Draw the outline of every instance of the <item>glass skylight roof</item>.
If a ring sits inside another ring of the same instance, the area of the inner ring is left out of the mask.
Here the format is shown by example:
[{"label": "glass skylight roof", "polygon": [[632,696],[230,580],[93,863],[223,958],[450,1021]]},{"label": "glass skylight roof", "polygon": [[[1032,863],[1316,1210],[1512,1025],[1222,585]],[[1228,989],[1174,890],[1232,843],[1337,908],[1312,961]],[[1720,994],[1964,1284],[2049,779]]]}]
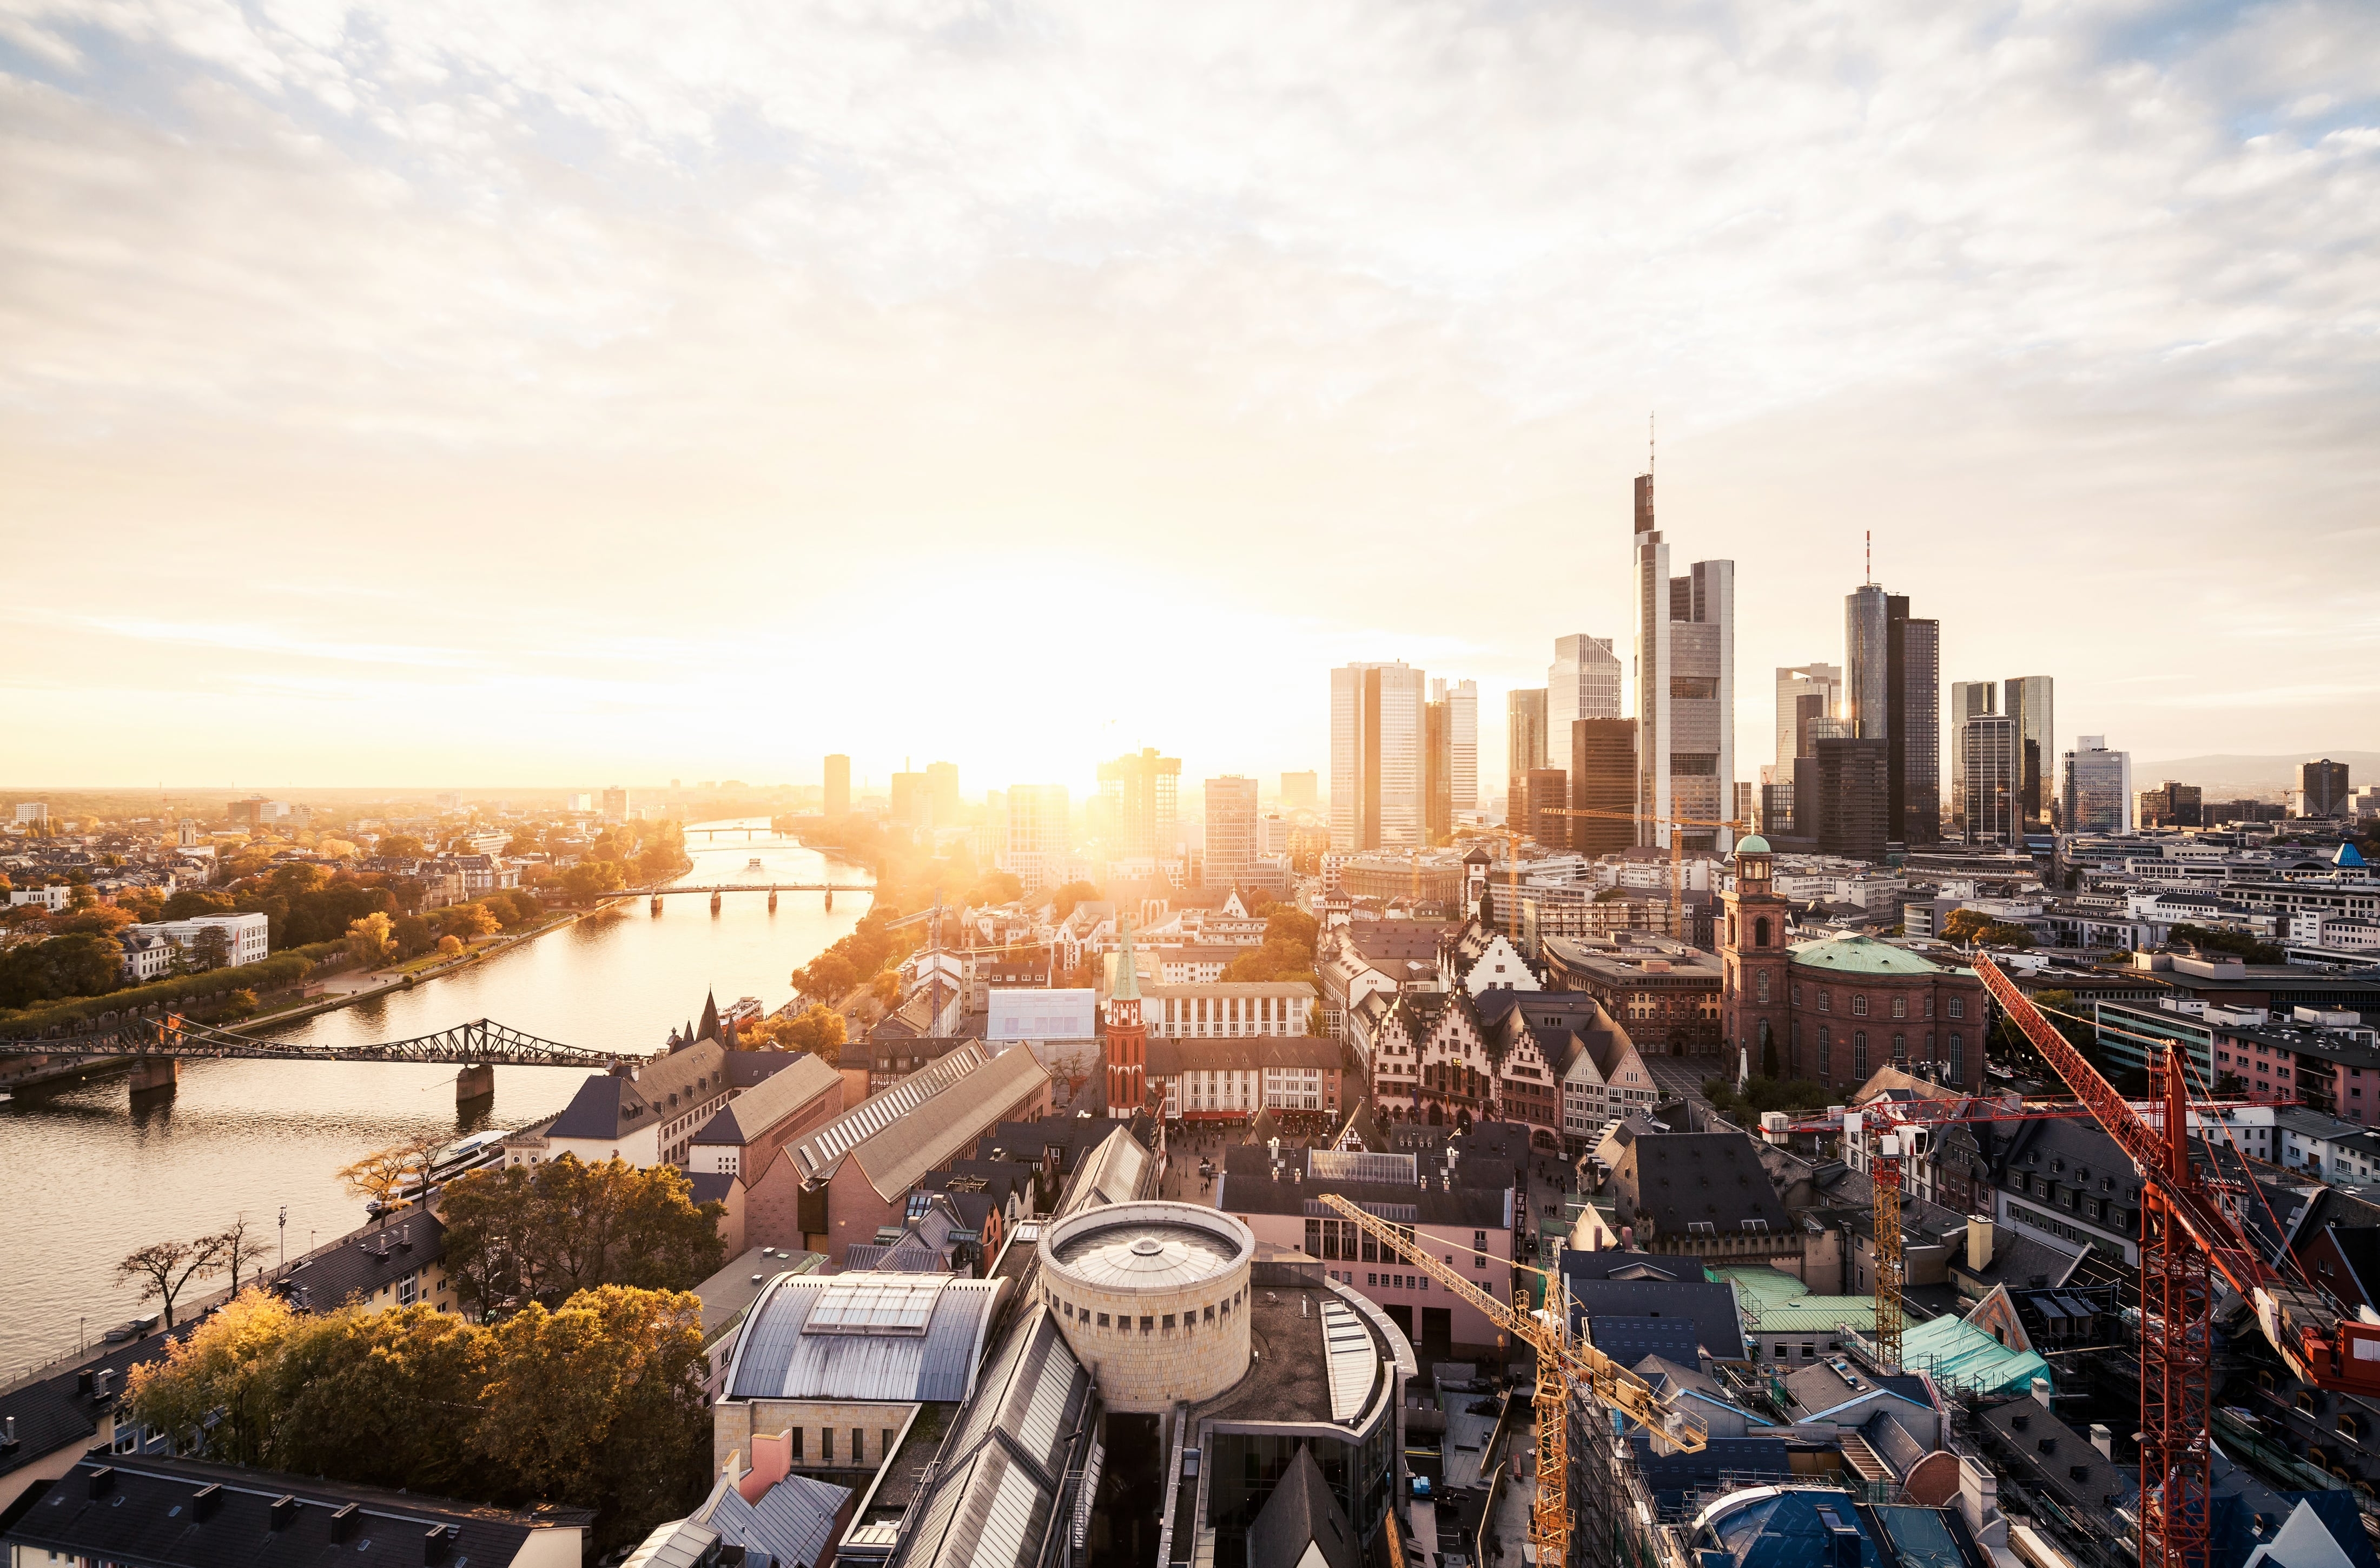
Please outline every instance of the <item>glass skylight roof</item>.
[{"label": "glass skylight roof", "polygon": [[945,1281],[940,1277],[912,1281],[870,1279],[848,1283],[832,1282],[822,1288],[803,1329],[808,1333],[924,1333]]}]

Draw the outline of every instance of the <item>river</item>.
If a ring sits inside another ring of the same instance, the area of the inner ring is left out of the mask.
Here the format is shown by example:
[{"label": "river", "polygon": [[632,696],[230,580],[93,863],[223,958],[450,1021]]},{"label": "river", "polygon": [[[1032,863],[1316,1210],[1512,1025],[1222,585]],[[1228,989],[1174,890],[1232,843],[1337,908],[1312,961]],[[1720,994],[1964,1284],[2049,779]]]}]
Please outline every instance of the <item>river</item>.
[{"label": "river", "polygon": [[[363,1222],[361,1204],[344,1191],[334,1173],[366,1152],[411,1136],[524,1124],[561,1109],[586,1076],[584,1069],[497,1068],[493,1100],[468,1123],[457,1118],[451,1065],[193,1060],[169,1100],[135,1111],[122,1077],[99,1080],[39,1101],[0,1101],[0,1382],[134,1315],[139,1292],[114,1280],[115,1262],[143,1244],[214,1233],[244,1212],[277,1251],[283,1238],[292,1258]],[[791,973],[851,929],[868,906],[866,894],[841,893],[831,914],[816,893],[783,894],[772,914],[763,893],[728,893],[716,916],[699,895],[668,897],[656,917],[644,899],[612,906],[452,976],[266,1032],[327,1044],[410,1038],[484,1016],[540,1038],[607,1051],[647,1053],[700,1011],[708,990],[724,1005],[750,994],[772,1010],[792,996]],[[757,837],[689,835],[690,883],[867,881],[868,874],[768,834],[763,818]],[[220,1282],[198,1282],[193,1297],[218,1288]]]}]

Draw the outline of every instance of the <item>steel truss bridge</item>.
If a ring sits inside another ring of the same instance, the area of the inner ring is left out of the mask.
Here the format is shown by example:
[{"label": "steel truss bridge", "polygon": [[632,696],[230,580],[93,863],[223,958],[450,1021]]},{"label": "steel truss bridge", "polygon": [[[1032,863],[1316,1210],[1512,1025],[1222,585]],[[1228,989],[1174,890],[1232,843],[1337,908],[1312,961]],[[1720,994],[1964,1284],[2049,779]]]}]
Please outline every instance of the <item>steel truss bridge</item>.
[{"label": "steel truss bridge", "polygon": [[737,893],[819,892],[823,893],[874,893],[870,884],[798,883],[770,882],[765,883],[673,884],[625,888],[602,894],[604,898],[656,897],[673,895]]},{"label": "steel truss bridge", "polygon": [[440,1064],[468,1067],[504,1065],[563,1067],[605,1070],[636,1057],[545,1040],[485,1018],[403,1040],[327,1046],[252,1036],[170,1015],[161,1020],[136,1020],[115,1026],[110,1032],[56,1039],[0,1040],[0,1058],[38,1054],[59,1062],[84,1059],[212,1059]]}]

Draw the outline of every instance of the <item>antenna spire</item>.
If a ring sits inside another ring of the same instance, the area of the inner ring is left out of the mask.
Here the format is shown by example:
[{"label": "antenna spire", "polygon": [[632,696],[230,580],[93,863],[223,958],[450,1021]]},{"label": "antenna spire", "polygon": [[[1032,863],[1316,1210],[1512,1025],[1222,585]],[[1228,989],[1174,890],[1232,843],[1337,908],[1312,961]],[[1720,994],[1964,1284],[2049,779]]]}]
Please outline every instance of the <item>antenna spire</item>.
[{"label": "antenna spire", "polygon": [[1872,529],[1864,530],[1864,581],[1872,587],[1874,581],[1873,571]]}]

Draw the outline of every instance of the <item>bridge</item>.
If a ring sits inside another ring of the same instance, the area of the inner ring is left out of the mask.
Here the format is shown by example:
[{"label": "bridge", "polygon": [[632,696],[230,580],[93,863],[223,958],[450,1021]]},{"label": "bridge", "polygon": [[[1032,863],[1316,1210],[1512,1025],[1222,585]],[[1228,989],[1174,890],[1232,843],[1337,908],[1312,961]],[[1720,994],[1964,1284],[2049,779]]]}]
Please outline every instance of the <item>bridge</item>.
[{"label": "bridge", "polygon": [[622,889],[603,895],[607,897],[657,897],[686,894],[742,893],[819,892],[831,895],[835,893],[872,893],[875,889],[870,884],[795,883],[666,884]]},{"label": "bridge", "polygon": [[33,1056],[62,1064],[132,1064],[134,1093],[174,1088],[183,1060],[200,1059],[446,1064],[457,1065],[457,1103],[492,1095],[494,1065],[558,1067],[604,1071],[642,1056],[597,1051],[542,1039],[484,1018],[402,1040],[339,1045],[315,1045],[243,1034],[170,1015],[161,1020],[134,1020],[116,1026],[112,1032],[49,1039],[0,1040],[0,1066]]}]

